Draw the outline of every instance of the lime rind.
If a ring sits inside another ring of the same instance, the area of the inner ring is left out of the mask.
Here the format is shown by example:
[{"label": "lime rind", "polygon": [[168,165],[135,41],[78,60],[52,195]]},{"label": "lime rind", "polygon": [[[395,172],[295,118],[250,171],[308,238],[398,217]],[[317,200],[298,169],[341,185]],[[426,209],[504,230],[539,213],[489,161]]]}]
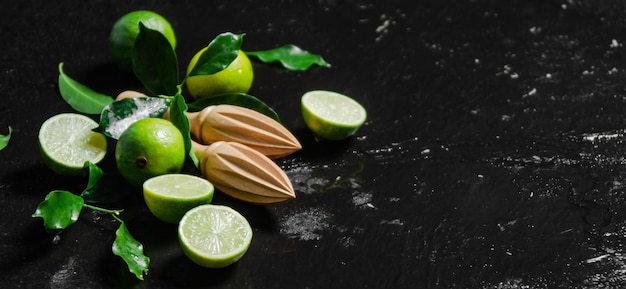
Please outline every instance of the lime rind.
[{"label": "lime rind", "polygon": [[186,212],[198,206],[211,203],[214,192],[214,186],[207,180],[196,176],[184,174],[166,174],[150,178],[143,183],[143,194],[145,202],[150,212],[156,217],[164,222],[173,223],[178,223]]},{"label": "lime rind", "polygon": [[229,207],[221,205],[202,205],[188,211],[182,219],[179,225],[179,240],[184,253],[193,262],[201,266],[209,268],[222,268],[228,266],[241,259],[248,249],[250,245],[253,233],[248,221],[241,214]]},{"label": "lime rind", "polygon": [[[227,93],[247,93],[251,87],[254,80],[254,71],[251,62],[245,53],[240,50],[237,57],[232,63],[222,70],[210,75],[196,75],[188,77],[185,83],[188,91],[194,99],[206,98]],[[188,75],[192,71],[200,57],[208,49],[205,47],[193,56],[188,66],[187,71]]]},{"label": "lime rind", "polygon": [[106,137],[102,134],[92,130],[98,127],[98,123],[86,116],[74,113],[62,113],[54,116],[45,121],[42,125],[39,131],[38,140],[40,151],[44,164],[57,174],[72,176],[84,174],[83,165],[88,161],[95,164],[100,163],[106,155],[107,151],[107,142]]},{"label": "lime rind", "polygon": [[302,115],[305,123],[314,134],[320,138],[330,140],[342,140],[354,134],[364,123],[367,117],[367,113],[364,107],[353,99],[340,93],[322,90],[314,90],[306,93],[302,96],[301,103]]},{"label": "lime rind", "polygon": [[134,186],[141,188],[144,182],[150,178],[159,175],[179,173],[183,168],[185,160],[184,138],[178,129],[170,122],[161,118],[154,118],[150,117],[139,120],[130,125],[120,136],[116,144],[115,151],[115,158],[118,171],[128,182]]},{"label": "lime rind", "polygon": [[156,30],[162,33],[170,43],[175,50],[177,43],[175,32],[170,22],[163,16],[153,11],[147,10],[135,10],[121,16],[113,25],[109,37],[109,49],[114,62],[124,71],[131,73],[133,72],[132,65],[132,48],[139,32],[139,22],[141,22],[147,27],[151,29]]}]

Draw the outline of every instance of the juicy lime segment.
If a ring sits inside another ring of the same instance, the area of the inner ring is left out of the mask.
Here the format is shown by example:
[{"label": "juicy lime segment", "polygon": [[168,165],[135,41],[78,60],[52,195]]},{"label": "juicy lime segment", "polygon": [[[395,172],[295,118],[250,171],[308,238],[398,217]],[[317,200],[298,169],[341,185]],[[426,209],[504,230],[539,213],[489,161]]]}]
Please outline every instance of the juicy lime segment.
[{"label": "juicy lime segment", "polygon": [[200,205],[208,204],[212,201],[214,190],[213,185],[207,180],[196,176],[184,174],[167,174],[148,179],[143,185],[143,194],[145,202],[147,206],[154,216],[163,221],[171,223],[175,223],[179,222],[185,213],[191,209]]},{"label": "juicy lime segment", "polygon": [[344,139],[352,135],[360,128],[367,118],[366,110],[355,100],[345,95],[330,91],[318,90],[306,92],[302,97],[301,102],[302,115],[306,124],[313,132],[317,136],[323,139],[334,140],[339,140]]},{"label": "juicy lime segment", "polygon": [[80,114],[70,113],[62,113],[54,116],[45,121],[40,128],[38,137],[40,150],[45,164],[55,172],[64,175],[80,175],[83,171],[84,162],[89,161],[95,164],[99,163],[105,156],[107,151],[107,142],[106,137],[102,134],[92,130],[98,127],[98,123],[86,116]]},{"label": "juicy lime segment", "polygon": [[186,256],[196,264],[209,268],[220,268],[225,267],[239,260],[246,252],[250,245],[253,233],[248,221],[241,214],[229,207],[220,205],[213,205],[209,204],[196,207],[185,214],[179,224],[178,232],[180,244]]}]

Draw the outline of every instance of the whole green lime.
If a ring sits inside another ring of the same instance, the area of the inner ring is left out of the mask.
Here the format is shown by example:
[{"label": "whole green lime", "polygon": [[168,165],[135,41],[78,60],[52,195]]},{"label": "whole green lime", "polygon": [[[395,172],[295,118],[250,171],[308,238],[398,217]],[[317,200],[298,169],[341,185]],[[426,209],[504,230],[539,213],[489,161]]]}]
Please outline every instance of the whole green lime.
[{"label": "whole green lime", "polygon": [[144,118],[130,125],[120,136],[116,144],[115,153],[116,162],[119,173],[130,183],[140,188],[144,181],[155,176],[180,172],[184,164],[185,158],[185,150],[183,137],[179,130],[170,122],[166,120],[158,118]]},{"label": "whole green lime", "polygon": [[[204,98],[226,93],[247,93],[251,87],[254,76],[252,64],[246,54],[240,50],[237,57],[224,69],[216,73],[208,75],[196,75],[187,78],[186,83],[189,94],[196,99]],[[205,47],[193,56],[187,68],[187,74],[191,71],[202,54],[207,48]]]},{"label": "whole green lime", "polygon": [[174,50],[176,47],[176,39],[174,31],[168,20],[159,14],[155,12],[147,10],[137,10],[128,13],[119,18],[114,24],[111,31],[109,40],[111,57],[121,70],[131,73],[133,72],[132,61],[132,51],[135,40],[139,32],[139,22],[143,23],[146,27],[161,32],[170,43]]}]

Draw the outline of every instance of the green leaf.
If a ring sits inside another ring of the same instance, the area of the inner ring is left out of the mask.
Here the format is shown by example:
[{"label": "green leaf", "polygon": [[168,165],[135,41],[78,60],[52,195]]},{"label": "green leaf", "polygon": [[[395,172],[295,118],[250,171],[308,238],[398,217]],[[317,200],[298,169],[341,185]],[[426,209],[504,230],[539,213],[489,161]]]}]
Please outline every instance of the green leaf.
[{"label": "green leaf", "polygon": [[140,22],[139,25],[139,33],[135,41],[132,52],[133,69],[136,76],[149,91],[155,95],[161,95],[174,96],[178,91],[178,78],[179,74],[177,58],[173,48],[165,36],[157,30],[150,29]]},{"label": "green leaf", "polygon": [[144,280],[144,274],[147,274],[150,261],[150,258],[144,255],[143,250],[143,245],[136,240],[129,232],[124,222],[120,221],[121,223],[116,232],[116,238],[113,243],[112,248],[112,252],[123,259],[128,266],[130,272],[134,274],[139,280]]},{"label": "green leaf", "polygon": [[170,98],[150,97],[138,97],[134,98],[128,98],[113,102],[104,108],[101,114],[99,126],[97,130],[109,137],[118,139],[124,130],[133,123],[141,119],[149,117],[162,118],[167,112],[171,100]]},{"label": "green leaf", "polygon": [[64,229],[77,221],[84,204],[83,198],[66,191],[55,190],[51,192],[46,196],[44,201],[40,203],[32,217],[41,217],[44,221],[44,227],[47,229]]},{"label": "green leaf", "polygon": [[95,164],[91,162],[87,161],[86,161],[84,165],[84,167],[88,168],[89,176],[88,183],[86,189],[87,190],[93,188],[98,182],[104,173],[104,171]]},{"label": "green leaf", "polygon": [[0,150],[4,149],[8,144],[11,137],[12,131],[13,131],[11,126],[9,126],[8,129],[8,134],[6,135],[0,135]]},{"label": "green leaf", "polygon": [[174,99],[170,107],[170,120],[179,130],[183,136],[185,145],[185,149],[187,154],[193,162],[196,167],[199,167],[200,163],[192,148],[190,132],[190,126],[189,121],[186,115],[187,107],[184,99],[182,95],[177,94]]},{"label": "green leaf", "polygon": [[260,51],[245,52],[248,56],[252,56],[263,62],[270,63],[278,61],[284,68],[297,71],[300,70],[308,70],[311,66],[316,65],[323,67],[331,67],[331,65],[324,60],[320,55],[312,54],[294,45],[285,45],[272,49]]},{"label": "green leaf", "polygon": [[118,173],[106,173],[96,165],[90,162],[86,162],[85,166],[89,168],[89,179],[88,184],[84,191],[81,194],[85,202],[90,203],[113,203],[121,200],[127,197],[132,189],[131,185]]},{"label": "green leaf", "polygon": [[122,175],[116,172],[111,172],[109,173],[104,173],[93,187],[85,189],[81,195],[87,203],[98,204],[109,204],[124,200],[136,189],[122,177]]},{"label": "green leaf", "polygon": [[113,102],[115,100],[110,96],[98,93],[84,85],[74,80],[65,74],[63,70],[63,63],[61,62],[58,66],[59,73],[58,84],[59,91],[63,99],[74,109],[80,112],[88,114],[99,114],[105,106]]},{"label": "green leaf", "polygon": [[208,75],[216,73],[228,67],[233,60],[237,57],[242,43],[244,34],[235,34],[228,32],[219,35],[208,45],[206,49],[201,55],[195,65],[189,73],[188,76],[202,75]]},{"label": "green leaf", "polygon": [[243,93],[228,93],[226,94],[222,94],[206,98],[201,98],[187,105],[191,111],[199,111],[208,106],[214,105],[225,104],[235,105],[254,110],[267,116],[279,122],[280,122],[278,114],[271,108],[261,100],[251,95]]}]

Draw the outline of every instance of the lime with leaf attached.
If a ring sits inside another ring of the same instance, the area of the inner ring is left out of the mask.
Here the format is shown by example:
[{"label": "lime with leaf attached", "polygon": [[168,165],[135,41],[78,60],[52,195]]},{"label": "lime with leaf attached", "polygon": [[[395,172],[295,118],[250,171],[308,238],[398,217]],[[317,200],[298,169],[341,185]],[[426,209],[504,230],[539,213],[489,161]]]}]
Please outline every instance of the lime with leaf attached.
[{"label": "lime with leaf attached", "polygon": [[132,52],[135,41],[139,32],[139,22],[149,28],[161,32],[169,42],[174,50],[176,47],[176,38],[175,33],[169,21],[161,15],[155,12],[147,10],[137,10],[128,13],[122,16],[116,21],[112,27],[109,38],[110,53],[114,61],[122,71],[133,73],[132,58]]},{"label": "lime with leaf attached", "polygon": [[[236,58],[224,69],[216,73],[204,75],[196,75],[188,77],[186,81],[187,89],[190,95],[195,99],[199,99],[227,93],[247,93],[251,87],[254,77],[253,68],[250,60],[243,51],[239,50]],[[189,64],[187,71],[188,74],[194,68],[200,57],[207,49],[206,47],[194,55]]]}]

